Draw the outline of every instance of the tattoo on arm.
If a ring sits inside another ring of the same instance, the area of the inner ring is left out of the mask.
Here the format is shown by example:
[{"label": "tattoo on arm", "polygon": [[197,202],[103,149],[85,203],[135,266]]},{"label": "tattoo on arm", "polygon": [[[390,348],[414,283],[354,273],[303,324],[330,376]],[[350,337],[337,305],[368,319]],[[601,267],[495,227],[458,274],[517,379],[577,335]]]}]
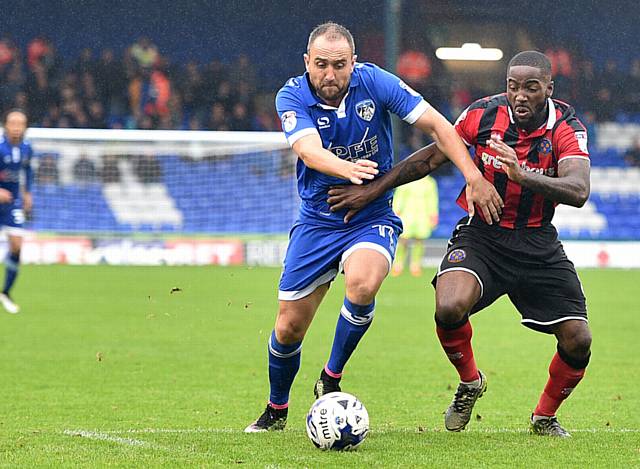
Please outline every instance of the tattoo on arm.
[{"label": "tattoo on arm", "polygon": [[422,178],[431,173],[445,162],[449,161],[445,155],[440,151],[434,143],[415,152],[404,160],[396,165],[386,174],[374,182],[382,185],[381,189],[385,191]]},{"label": "tattoo on arm", "polygon": [[558,177],[554,178],[531,172],[526,172],[520,182],[522,186],[526,187],[550,200],[563,204],[579,207],[583,206],[588,198],[590,190],[590,185],[589,176],[590,170],[588,161],[574,159],[562,161],[559,166]]}]

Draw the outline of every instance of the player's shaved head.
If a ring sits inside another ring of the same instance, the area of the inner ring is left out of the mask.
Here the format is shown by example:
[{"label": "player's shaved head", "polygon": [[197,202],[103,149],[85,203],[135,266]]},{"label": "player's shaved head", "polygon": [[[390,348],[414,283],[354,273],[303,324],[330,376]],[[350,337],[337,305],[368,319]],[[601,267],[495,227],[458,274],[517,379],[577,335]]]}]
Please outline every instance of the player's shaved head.
[{"label": "player's shaved head", "polygon": [[317,38],[322,36],[331,41],[334,41],[342,39],[346,39],[351,49],[351,53],[355,55],[355,43],[352,35],[347,28],[339,24],[329,21],[317,26],[312,31],[309,36],[307,50],[308,54],[313,43]]},{"label": "player's shaved head", "polygon": [[524,51],[517,54],[511,59],[508,65],[508,70],[515,66],[527,66],[536,68],[541,71],[543,76],[551,76],[551,63],[548,57],[540,52],[531,50],[529,51]]}]

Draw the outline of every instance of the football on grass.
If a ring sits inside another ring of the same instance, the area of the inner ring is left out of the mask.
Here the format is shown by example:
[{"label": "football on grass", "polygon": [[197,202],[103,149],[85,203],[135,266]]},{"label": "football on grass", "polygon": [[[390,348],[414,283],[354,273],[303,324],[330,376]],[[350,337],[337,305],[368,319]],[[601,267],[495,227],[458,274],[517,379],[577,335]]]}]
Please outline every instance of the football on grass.
[{"label": "football on grass", "polygon": [[316,400],[307,414],[306,423],[307,434],[315,446],[324,450],[330,449],[335,450],[353,450],[363,442],[369,431],[369,418],[366,408],[355,396],[342,392],[334,392],[325,395]]}]

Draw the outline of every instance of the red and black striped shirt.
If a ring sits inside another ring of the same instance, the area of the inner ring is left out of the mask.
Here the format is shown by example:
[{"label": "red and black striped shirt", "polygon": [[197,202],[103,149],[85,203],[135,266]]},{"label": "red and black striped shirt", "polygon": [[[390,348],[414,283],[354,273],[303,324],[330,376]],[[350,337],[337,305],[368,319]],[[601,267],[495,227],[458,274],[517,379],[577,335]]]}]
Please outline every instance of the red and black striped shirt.
[{"label": "red and black striped shirt", "polygon": [[[456,122],[455,128],[466,144],[475,148],[474,161],[485,178],[495,186],[505,204],[499,225],[506,228],[539,227],[551,222],[557,203],[510,180],[496,157],[496,153],[485,145],[493,133],[498,133],[505,143],[515,149],[520,164],[526,171],[534,171],[549,177],[558,177],[558,161],[568,158],[589,159],[586,128],[576,117],[573,107],[561,101],[548,99],[549,116],[546,123],[538,129],[529,133],[516,126],[505,93],[477,100],[463,112]],[[467,210],[464,188],[457,200],[458,205]],[[484,219],[483,213],[476,211],[479,216]]]}]

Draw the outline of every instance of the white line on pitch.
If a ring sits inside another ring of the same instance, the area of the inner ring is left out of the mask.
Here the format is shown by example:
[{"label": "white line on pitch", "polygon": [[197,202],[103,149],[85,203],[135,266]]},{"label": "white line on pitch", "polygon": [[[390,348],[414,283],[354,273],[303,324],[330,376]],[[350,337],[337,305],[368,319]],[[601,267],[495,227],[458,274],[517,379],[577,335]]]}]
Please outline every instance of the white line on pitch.
[{"label": "white line on pitch", "polygon": [[67,429],[62,433],[69,436],[81,437],[96,440],[113,442],[131,446],[146,447],[158,449],[162,449],[160,447],[141,440],[129,438],[123,438],[111,435],[106,432],[100,432],[84,430],[71,430]]},{"label": "white line on pitch", "polygon": [[[208,433],[216,434],[219,433],[242,433],[242,429],[224,428],[204,428],[184,429],[156,428],[144,428],[142,429],[113,430],[101,432],[106,435],[129,434],[185,434]],[[568,429],[571,433],[640,433],[640,429],[636,429],[622,428],[618,429],[602,428],[593,428],[589,429]],[[397,429],[377,429],[373,428],[371,432],[379,434],[406,433],[424,433],[439,432],[444,431],[439,429],[425,429],[421,431],[414,429],[401,428]],[[528,433],[530,430],[523,428],[519,429],[501,428],[489,428],[483,429],[468,429],[463,433]],[[294,432],[298,430],[293,429]]]},{"label": "white line on pitch", "polygon": [[106,434],[152,434],[156,433],[177,434],[184,433],[188,434],[199,433],[241,433],[242,429],[222,428],[205,428],[183,429],[157,428],[145,428],[141,429],[113,430],[103,432]]}]

